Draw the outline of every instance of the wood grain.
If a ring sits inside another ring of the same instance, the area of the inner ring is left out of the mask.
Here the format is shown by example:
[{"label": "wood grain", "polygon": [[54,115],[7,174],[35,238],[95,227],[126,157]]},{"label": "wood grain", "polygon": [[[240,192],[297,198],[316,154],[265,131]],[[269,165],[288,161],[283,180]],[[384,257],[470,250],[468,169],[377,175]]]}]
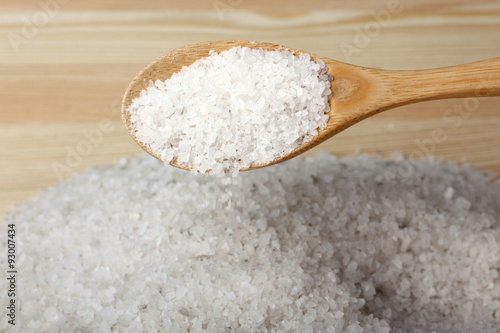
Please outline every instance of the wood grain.
[{"label": "wood grain", "polygon": [[[500,56],[500,4],[497,0],[463,1],[444,0],[400,1],[402,10],[395,14],[366,40],[361,37],[366,27],[377,23],[373,14],[387,10],[389,1],[312,0],[308,1],[257,1],[243,0],[223,13],[217,12],[212,1],[125,1],[67,0],[45,24],[38,26],[34,35],[14,49],[9,36],[23,36],[23,28],[41,9],[37,0],[27,0],[20,2],[1,2],[0,7],[0,132],[0,214],[10,211],[14,203],[23,200],[44,188],[96,164],[113,163],[119,158],[141,152],[120,121],[120,101],[130,81],[144,66],[160,56],[182,46],[199,42],[231,39],[264,41],[288,46],[340,61],[367,67],[400,70],[413,70],[456,65]],[[343,155],[358,152],[386,155],[393,151],[401,151],[406,154],[421,151],[422,141],[432,137],[433,131],[443,131],[447,139],[430,147],[433,155],[455,161],[469,163],[477,167],[500,172],[500,101],[497,96],[478,99],[478,105],[466,116],[460,116],[461,100],[457,99],[419,103],[388,111],[355,125],[319,146],[311,154],[321,150],[328,150]],[[113,125],[79,162],[61,174],[54,171],[54,163],[65,165],[69,150],[75,150],[87,140],[85,133],[99,130],[99,121],[110,119]],[[351,53],[345,51],[345,46],[351,47]]]}]

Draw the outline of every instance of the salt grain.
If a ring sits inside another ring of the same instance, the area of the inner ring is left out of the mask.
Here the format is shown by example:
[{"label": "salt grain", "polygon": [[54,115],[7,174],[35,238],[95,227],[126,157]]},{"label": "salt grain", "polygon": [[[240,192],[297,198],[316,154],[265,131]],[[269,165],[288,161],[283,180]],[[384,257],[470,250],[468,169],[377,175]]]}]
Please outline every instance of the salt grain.
[{"label": "salt grain", "polygon": [[[425,332],[497,332],[500,325],[500,187],[479,171],[435,162],[412,162],[412,173],[406,177],[397,176],[399,163],[365,157],[344,158],[322,155],[313,159],[297,160],[242,174],[228,183],[207,177],[196,177],[175,168],[167,168],[151,157],[123,161],[113,166],[96,168],[47,190],[7,217],[4,224],[15,223],[18,230],[18,332],[64,331],[101,332],[117,331],[174,332]],[[447,187],[455,189],[451,201],[442,194]],[[231,195],[223,204],[217,198],[230,191]],[[7,293],[0,293],[0,304],[7,304]],[[0,331],[7,331],[7,320],[0,320]],[[0,290],[6,290],[7,279],[0,279]],[[1,237],[0,247],[6,248],[6,237]],[[392,207],[405,210],[404,217]],[[378,178],[382,173],[396,176]]]},{"label": "salt grain", "polygon": [[128,109],[135,137],[166,163],[174,161],[197,172],[221,175],[258,165],[267,164],[289,153],[299,146],[311,140],[327,123],[330,109],[328,101],[332,95],[330,87],[331,76],[326,74],[327,69],[322,61],[313,61],[309,54],[295,55],[288,51],[267,51],[245,47],[236,47],[220,53],[211,52],[209,56],[198,60],[189,67],[185,67],[166,81],[156,81],[130,104]]}]

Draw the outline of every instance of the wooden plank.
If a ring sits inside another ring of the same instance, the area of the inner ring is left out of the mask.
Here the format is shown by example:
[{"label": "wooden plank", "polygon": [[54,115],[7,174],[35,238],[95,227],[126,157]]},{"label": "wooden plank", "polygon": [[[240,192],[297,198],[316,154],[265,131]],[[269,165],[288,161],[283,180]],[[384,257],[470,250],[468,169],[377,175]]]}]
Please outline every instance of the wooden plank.
[{"label": "wooden plank", "polygon": [[[187,44],[210,40],[237,39],[264,41],[285,45],[342,61],[375,68],[398,69],[419,69],[446,66],[500,56],[500,2],[493,0],[468,1],[426,0],[416,2],[401,0],[401,12],[391,14],[385,25],[379,25],[366,39],[367,27],[378,23],[372,13],[388,10],[390,1],[328,1],[324,0],[296,1],[241,0],[221,14],[214,7],[215,1],[123,1],[71,0],[60,6],[46,24],[39,25],[33,35],[18,45],[12,44],[12,36],[23,36],[23,26],[38,13],[44,13],[38,0],[27,0],[20,2],[5,2],[0,5],[0,66],[0,176],[0,215],[11,210],[14,202],[21,201],[47,187],[97,164],[112,163],[122,157],[141,152],[120,123],[119,103],[129,82],[147,63],[173,49]],[[500,98],[482,98],[476,111],[456,128],[444,118],[447,110],[461,105],[461,100],[436,101],[407,106],[380,114],[351,128],[316,148],[310,155],[324,149],[344,156],[360,152],[387,156],[393,151],[400,151],[408,155],[421,150],[415,141],[430,138],[434,129],[442,129],[448,138],[433,147],[432,154],[445,159],[469,163],[477,167],[500,172]],[[103,134],[102,142],[93,145],[90,152],[62,175],[54,171],[54,163],[65,164],[68,152],[87,140],[84,131],[96,130],[103,119],[112,121],[112,130]]]}]

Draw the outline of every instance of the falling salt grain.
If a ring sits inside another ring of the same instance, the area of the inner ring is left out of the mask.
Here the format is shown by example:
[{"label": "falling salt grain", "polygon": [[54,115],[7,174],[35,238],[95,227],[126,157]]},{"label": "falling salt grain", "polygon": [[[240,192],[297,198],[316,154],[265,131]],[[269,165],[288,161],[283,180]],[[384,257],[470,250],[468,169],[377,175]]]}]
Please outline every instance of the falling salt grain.
[{"label": "falling salt grain", "polygon": [[452,187],[448,187],[445,191],[444,193],[444,197],[448,200],[452,199],[453,195],[454,195],[454,191]]},{"label": "falling salt grain", "polygon": [[234,175],[240,170],[263,164],[267,164],[289,153],[318,134],[318,130],[326,127],[330,109],[328,101],[332,95],[330,87],[331,75],[326,74],[327,70],[323,61],[314,62],[308,54],[295,55],[289,51],[268,51],[243,47],[236,47],[220,53],[211,51],[209,56],[198,60],[163,82],[156,81],[130,104],[128,109],[134,136],[167,164],[173,161],[196,172],[213,174],[220,176],[230,172]]}]

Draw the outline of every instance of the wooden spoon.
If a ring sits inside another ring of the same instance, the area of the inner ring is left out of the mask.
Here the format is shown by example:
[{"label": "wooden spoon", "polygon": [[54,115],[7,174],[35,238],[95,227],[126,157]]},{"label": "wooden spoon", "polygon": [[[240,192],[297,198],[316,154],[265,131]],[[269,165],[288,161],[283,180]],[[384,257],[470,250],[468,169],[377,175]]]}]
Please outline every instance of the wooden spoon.
[{"label": "wooden spoon", "polygon": [[[331,84],[333,95],[329,102],[331,107],[327,126],[312,140],[300,146],[287,155],[268,164],[255,166],[246,170],[254,169],[286,161],[314,147],[338,133],[362,120],[383,111],[407,104],[423,101],[450,98],[469,97],[500,96],[500,58],[496,58],[462,65],[428,70],[384,70],[360,67],[340,62],[316,55],[310,54],[313,60],[322,60],[328,68],[328,72],[334,79]],[[127,110],[132,101],[140,95],[141,91],[148,88],[151,81],[159,80],[164,81],[180,70],[184,66],[189,66],[197,60],[208,56],[211,50],[221,52],[238,46],[268,50],[288,50],[298,55],[306,52],[275,44],[244,41],[221,41],[195,44],[177,49],[155,60],[139,73],[129,86],[124,97],[122,105],[122,120],[132,136],[145,151],[158,158],[148,147],[137,140],[133,133],[129,114]],[[171,165],[184,169],[190,168],[177,164],[175,159]]]}]

